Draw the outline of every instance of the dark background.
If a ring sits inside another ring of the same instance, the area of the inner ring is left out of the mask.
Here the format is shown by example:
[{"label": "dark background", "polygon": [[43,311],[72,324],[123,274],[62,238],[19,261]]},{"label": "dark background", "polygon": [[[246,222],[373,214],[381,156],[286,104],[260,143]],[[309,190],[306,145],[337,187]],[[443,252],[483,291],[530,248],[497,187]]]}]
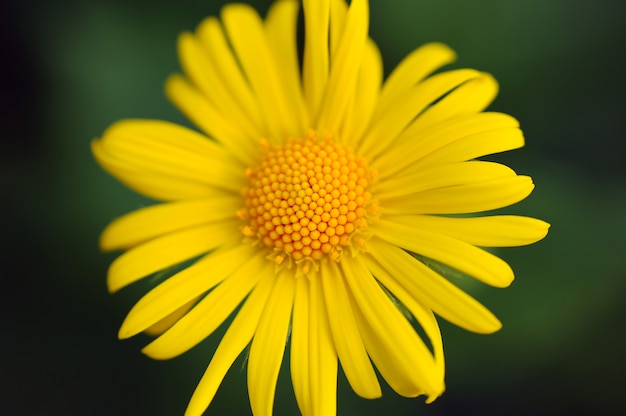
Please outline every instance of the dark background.
[{"label": "dark background", "polygon": [[[504,211],[535,216],[553,224],[549,237],[534,246],[497,251],[515,268],[517,279],[509,289],[497,290],[476,285],[470,291],[500,316],[505,328],[492,336],[475,335],[442,323],[447,357],[447,392],[432,405],[399,397],[387,388],[381,401],[360,400],[339,376],[339,415],[383,414],[440,416],[457,415],[626,415],[626,339],[623,318],[626,313],[626,199],[624,75],[626,71],[626,2],[619,0],[371,0],[371,34],[382,51],[387,74],[409,51],[430,40],[447,43],[460,54],[455,67],[472,67],[494,73],[502,89],[491,109],[512,114],[520,120],[528,141],[524,149],[492,158],[534,178],[537,188],[529,199]],[[140,286],[110,297],[105,288],[106,268],[115,255],[101,254],[96,246],[99,233],[111,219],[147,203],[98,169],[90,153],[89,142],[117,119],[133,117],[158,118],[187,123],[163,96],[163,81],[178,69],[175,40],[182,30],[191,30],[207,15],[218,13],[223,1],[102,0],[74,1],[15,0],[1,3],[0,213],[2,340],[0,344],[0,414],[13,415],[181,415],[219,337],[213,337],[184,356],[165,362],[151,361],[139,352],[147,339],[116,340],[117,329],[129,307],[146,288]],[[241,359],[231,369],[208,414],[249,414],[244,365]],[[297,414],[287,371],[282,371],[276,405],[276,415]],[[250,2],[264,12],[269,2]]]}]

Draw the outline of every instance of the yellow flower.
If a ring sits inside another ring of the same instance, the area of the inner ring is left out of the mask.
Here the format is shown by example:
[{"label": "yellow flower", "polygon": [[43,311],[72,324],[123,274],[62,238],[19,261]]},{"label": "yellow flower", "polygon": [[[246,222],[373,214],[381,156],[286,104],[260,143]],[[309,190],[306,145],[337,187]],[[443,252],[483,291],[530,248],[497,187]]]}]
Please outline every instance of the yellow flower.
[{"label": "yellow flower", "polygon": [[[517,120],[505,114],[483,112],[498,92],[492,76],[469,68],[431,74],[455,58],[453,51],[441,44],[428,44],[412,52],[383,83],[381,56],[368,34],[368,2],[362,0],[304,0],[305,43],[300,71],[296,37],[299,1],[276,1],[264,22],[252,8],[241,4],[225,6],[220,19],[206,18],[194,34],[184,33],[179,40],[179,54],[185,76],[174,75],[166,83],[167,96],[203,133],[163,121],[131,120],[113,124],[93,146],[93,153],[103,168],[134,190],[164,203],[135,211],[114,221],[103,233],[100,244],[104,250],[128,250],[112,263],[107,280],[111,293],[155,273],[179,266],[179,270],[145,295],[129,313],[120,330],[120,339],[144,332],[158,335],[143,351],[152,358],[167,359],[185,352],[207,337],[230,316],[234,316],[188,406],[187,415],[203,414],[234,360],[250,344],[247,372],[251,409],[256,416],[272,414],[276,383],[285,349],[290,348],[290,371],[298,406],[304,415],[336,414],[336,380],[339,363],[353,389],[360,397],[377,398],[382,392],[374,367],[395,392],[408,398],[424,395],[429,403],[444,392],[444,359],[440,331],[434,314],[470,331],[491,334],[502,326],[492,313],[428,265],[444,265],[494,287],[506,287],[513,281],[513,270],[502,260],[479,247],[519,246],[536,242],[546,235],[549,224],[532,218],[501,215],[480,216],[456,215],[486,212],[518,202],[530,194],[534,183],[504,165],[476,159],[524,146]],[[427,340],[418,335],[413,325],[420,325]]]}]

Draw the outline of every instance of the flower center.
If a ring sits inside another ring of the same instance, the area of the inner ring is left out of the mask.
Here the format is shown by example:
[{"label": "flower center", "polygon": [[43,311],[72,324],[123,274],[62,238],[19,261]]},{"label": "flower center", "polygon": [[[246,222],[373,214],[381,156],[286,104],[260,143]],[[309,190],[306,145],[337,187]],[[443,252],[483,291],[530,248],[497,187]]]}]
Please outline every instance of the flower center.
[{"label": "flower center", "polygon": [[243,191],[246,207],[238,214],[249,223],[242,231],[246,236],[255,238],[273,250],[272,257],[278,265],[289,259],[289,267],[294,262],[306,272],[325,256],[339,261],[344,247],[354,244],[358,247],[364,243],[363,237],[359,236],[367,225],[367,214],[377,210],[367,189],[374,175],[364,160],[355,156],[350,149],[332,141],[330,137],[318,138],[315,132],[309,131],[306,138],[288,141],[284,146],[274,146],[264,145],[267,151],[257,168],[247,170],[249,184]]}]

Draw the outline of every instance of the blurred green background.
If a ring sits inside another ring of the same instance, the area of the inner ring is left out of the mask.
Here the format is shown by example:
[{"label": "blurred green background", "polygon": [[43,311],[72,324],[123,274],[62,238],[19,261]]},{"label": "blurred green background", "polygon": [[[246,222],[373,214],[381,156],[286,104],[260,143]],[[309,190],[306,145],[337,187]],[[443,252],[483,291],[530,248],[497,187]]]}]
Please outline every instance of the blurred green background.
[{"label": "blurred green background", "polygon": [[[511,263],[518,277],[510,289],[499,290],[475,286],[471,292],[500,316],[505,328],[493,336],[475,335],[442,323],[447,356],[447,392],[432,405],[402,398],[387,389],[382,400],[368,401],[354,396],[342,375],[339,381],[339,414],[446,415],[626,415],[626,339],[623,318],[626,313],[626,194],[625,141],[626,2],[619,0],[371,0],[371,34],[381,48],[387,74],[409,51],[428,41],[446,42],[460,54],[455,67],[473,67],[493,73],[501,84],[501,93],[490,109],[511,113],[521,121],[528,141],[524,149],[492,158],[534,178],[537,188],[529,200],[503,211],[536,216],[553,224],[549,237],[534,246],[501,250],[497,253]],[[0,11],[2,36],[0,154],[0,192],[3,324],[0,357],[0,414],[15,415],[181,415],[219,337],[213,337],[184,356],[165,362],[151,361],[139,352],[147,339],[116,340],[117,327],[145,286],[109,296],[105,287],[106,268],[115,255],[100,254],[97,245],[98,234],[111,219],[148,203],[107,176],[93,161],[88,144],[114,121],[128,117],[160,118],[188,124],[163,95],[163,80],[179,68],[175,50],[178,33],[193,29],[204,16],[218,13],[225,1],[101,0],[77,1],[3,1]],[[238,360],[207,414],[249,414],[243,360]],[[287,372],[282,371],[275,414],[297,414]],[[264,13],[268,1],[249,2]]]}]

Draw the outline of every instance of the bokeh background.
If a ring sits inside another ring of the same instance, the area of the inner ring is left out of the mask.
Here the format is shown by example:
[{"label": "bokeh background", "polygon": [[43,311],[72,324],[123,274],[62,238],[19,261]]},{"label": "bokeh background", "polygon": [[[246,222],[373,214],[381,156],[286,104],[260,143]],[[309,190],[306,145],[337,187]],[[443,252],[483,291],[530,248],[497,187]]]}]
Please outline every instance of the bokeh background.
[{"label": "bokeh background", "polygon": [[[453,67],[473,67],[493,73],[501,84],[501,93],[490,109],[514,114],[522,123],[528,142],[524,149],[492,158],[534,178],[537,188],[528,200],[503,211],[537,216],[553,224],[549,237],[534,246],[501,250],[497,253],[511,263],[518,279],[505,291],[475,285],[471,291],[504,321],[504,329],[493,336],[475,335],[442,323],[447,356],[447,392],[434,404],[401,398],[387,388],[381,400],[367,402],[350,391],[343,376],[339,380],[339,415],[347,415],[613,415],[626,414],[626,337],[623,318],[626,314],[626,190],[625,146],[626,2],[619,0],[371,0],[371,34],[382,50],[387,74],[410,50],[428,41],[444,41],[460,55]],[[131,117],[166,119],[188,124],[163,95],[163,80],[178,69],[175,40],[182,30],[192,30],[204,16],[217,14],[224,1],[102,0],[14,0],[1,2],[0,200],[1,304],[3,325],[0,330],[0,414],[12,415],[181,415],[219,337],[214,337],[182,357],[163,362],[152,361],[139,353],[147,338],[118,341],[115,333],[125,314],[146,287],[133,288],[111,297],[105,290],[106,267],[115,256],[98,252],[98,232],[112,219],[149,202],[122,187],[94,164],[89,143],[114,121]],[[238,359],[207,414],[249,415],[243,359]],[[276,415],[297,414],[287,371],[280,373]],[[268,1],[249,2],[264,13]]]}]

